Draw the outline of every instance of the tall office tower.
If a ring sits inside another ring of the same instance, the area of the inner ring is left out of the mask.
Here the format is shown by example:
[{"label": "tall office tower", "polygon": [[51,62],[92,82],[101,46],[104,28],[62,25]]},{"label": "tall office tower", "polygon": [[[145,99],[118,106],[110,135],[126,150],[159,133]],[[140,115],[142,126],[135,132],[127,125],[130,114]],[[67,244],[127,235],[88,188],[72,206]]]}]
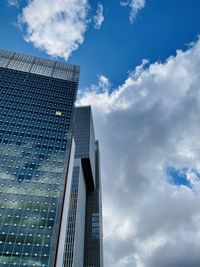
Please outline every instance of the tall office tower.
[{"label": "tall office tower", "polygon": [[[32,266],[51,267],[62,267],[65,248],[66,230],[70,195],[73,160],[73,150],[72,133],[74,106],[79,76],[79,67],[48,60],[33,57],[17,53],[0,50],[0,168],[0,266],[28,267]],[[76,178],[76,168],[72,176]],[[93,178],[91,169],[89,179]],[[90,184],[94,187],[94,183],[91,179]],[[81,192],[84,196],[84,186]],[[86,159],[86,165],[88,165],[88,159]]]},{"label": "tall office tower", "polygon": [[102,218],[100,177],[99,154],[99,150],[98,141],[95,141],[94,129],[92,115],[90,106],[80,107],[76,108],[75,117],[74,135],[75,143],[75,157],[72,182],[70,207],[69,211],[67,235],[66,242],[65,267],[103,267],[102,236]]}]

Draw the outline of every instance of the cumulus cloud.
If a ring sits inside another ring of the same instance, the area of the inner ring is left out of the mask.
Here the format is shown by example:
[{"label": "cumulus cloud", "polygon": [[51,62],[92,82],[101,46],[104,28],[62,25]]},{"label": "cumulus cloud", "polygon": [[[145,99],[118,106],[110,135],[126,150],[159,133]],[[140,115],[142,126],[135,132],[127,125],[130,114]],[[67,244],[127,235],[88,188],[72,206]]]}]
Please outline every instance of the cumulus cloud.
[{"label": "cumulus cloud", "polygon": [[[145,60],[126,80],[121,86],[112,90],[99,90],[98,84],[79,98],[79,105],[92,104],[97,135],[100,140],[101,148],[103,191],[105,266],[128,267],[156,267],[199,266],[200,234],[200,210],[199,206],[200,198],[200,182],[199,178],[200,162],[200,143],[199,139],[200,133],[200,77],[199,73],[200,63],[200,41],[196,41],[187,51],[177,51],[176,56],[170,57],[163,63],[159,62],[150,64]],[[174,184],[169,181],[168,172],[168,166],[177,170],[184,170],[184,174],[191,182],[191,187],[181,184]]]},{"label": "cumulus cloud", "polygon": [[129,6],[131,9],[129,17],[130,21],[133,22],[136,17],[137,13],[142,9],[144,8],[145,4],[145,0],[129,0],[125,1],[121,1],[120,3],[122,7],[127,6]]},{"label": "cumulus cloud", "polygon": [[19,18],[19,24],[25,26],[26,31],[25,38],[26,42],[31,42],[34,46],[43,50],[49,54],[49,55],[63,57],[67,60],[71,53],[77,49],[84,41],[84,34],[87,28],[88,0],[32,0],[28,2],[27,7],[24,7],[22,13]]},{"label": "cumulus cloud", "polygon": [[103,10],[103,6],[99,1],[97,11],[95,16],[94,17],[94,25],[95,29],[99,30],[100,29],[102,24],[104,20]]}]

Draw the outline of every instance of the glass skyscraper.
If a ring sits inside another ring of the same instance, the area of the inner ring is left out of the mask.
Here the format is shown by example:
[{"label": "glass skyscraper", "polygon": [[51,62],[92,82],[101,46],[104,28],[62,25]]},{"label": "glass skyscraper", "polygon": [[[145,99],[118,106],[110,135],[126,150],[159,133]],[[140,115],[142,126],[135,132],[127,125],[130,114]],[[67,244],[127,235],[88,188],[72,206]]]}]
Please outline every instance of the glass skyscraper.
[{"label": "glass skyscraper", "polygon": [[103,256],[102,233],[102,218],[101,195],[100,167],[99,150],[99,146],[98,141],[95,141],[95,135],[92,114],[90,105],[83,107],[77,107],[75,111],[74,136],[75,144],[75,156],[71,192],[71,196],[68,223],[66,246],[65,267],[103,267]]},{"label": "glass skyscraper", "polygon": [[[98,146],[94,139],[94,129],[90,128],[90,133],[81,125],[85,125],[89,122],[77,119],[78,107],[74,123],[74,115],[75,111],[74,104],[77,92],[79,76],[79,67],[50,60],[42,59],[4,50],[0,50],[0,176],[0,266],[25,266],[56,267],[71,266],[75,267],[88,266],[102,266],[95,262],[91,263],[87,260],[101,254],[102,239],[101,222],[101,207],[99,184]],[[94,201],[89,199],[91,194],[96,194]],[[96,242],[90,253],[89,243],[92,244]],[[85,142],[90,145],[84,148]],[[81,150],[84,154],[78,154]],[[99,251],[95,250],[99,245]]]}]

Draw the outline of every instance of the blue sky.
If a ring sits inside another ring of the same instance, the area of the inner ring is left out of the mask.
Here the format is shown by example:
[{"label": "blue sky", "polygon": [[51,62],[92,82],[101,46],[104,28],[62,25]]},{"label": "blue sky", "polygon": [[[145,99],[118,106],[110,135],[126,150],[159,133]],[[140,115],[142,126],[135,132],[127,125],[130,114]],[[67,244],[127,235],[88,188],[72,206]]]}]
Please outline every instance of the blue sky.
[{"label": "blue sky", "polygon": [[[171,0],[167,1],[153,0],[147,0],[144,8],[140,10],[131,24],[128,17],[131,9],[127,6],[122,8],[119,1],[102,1],[104,20],[99,30],[95,30],[93,22],[88,22],[87,29],[84,35],[85,40],[76,51],[72,52],[67,62],[78,64],[81,66],[81,73],[80,88],[88,87],[93,83],[97,82],[98,75],[104,75],[108,77],[114,87],[122,83],[127,76],[127,72],[134,69],[137,65],[141,64],[142,59],[149,59],[151,63],[157,61],[162,61],[171,55],[174,55],[177,49],[185,49],[187,44],[196,40],[200,30],[200,22],[199,18],[200,2],[197,0]],[[2,0],[0,4],[0,10],[1,14],[0,19],[1,48],[12,50],[49,58],[45,52],[35,48],[31,43],[27,43],[23,38],[25,34],[25,29],[20,30],[16,25],[18,24],[18,17],[22,10],[27,4],[27,0],[20,0],[18,6],[10,6],[7,0]],[[97,9],[97,1],[89,1],[90,7],[88,14],[88,20],[91,20]]]},{"label": "blue sky", "polygon": [[185,168],[178,170],[172,167],[168,167],[167,172],[169,176],[169,179],[171,183],[177,185],[177,186],[184,185],[190,187],[191,185],[187,178],[187,172],[188,172],[187,168]]},{"label": "blue sky", "polygon": [[104,251],[105,267],[113,266],[118,267],[199,267],[200,252],[200,181],[199,177],[200,169],[200,73],[200,21],[199,16],[200,0],[115,0],[111,1],[67,0],[0,0],[0,20],[1,48],[12,50],[47,58],[54,58],[81,66],[80,88],[83,93],[79,95],[78,104],[92,106],[96,135],[100,142],[103,197],[104,235]]}]

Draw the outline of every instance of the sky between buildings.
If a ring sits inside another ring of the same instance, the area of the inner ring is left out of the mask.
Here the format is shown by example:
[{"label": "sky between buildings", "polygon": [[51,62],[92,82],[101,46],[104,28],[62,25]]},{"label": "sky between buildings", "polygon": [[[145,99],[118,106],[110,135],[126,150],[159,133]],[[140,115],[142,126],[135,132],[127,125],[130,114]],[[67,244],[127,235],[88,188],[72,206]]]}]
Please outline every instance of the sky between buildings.
[{"label": "sky between buildings", "polygon": [[17,51],[36,56],[54,59],[80,65],[81,69],[79,104],[92,104],[96,131],[100,141],[102,165],[104,228],[105,267],[115,266],[120,267],[198,267],[200,260],[200,211],[199,207],[200,197],[200,115],[200,41],[198,36],[200,32],[200,21],[199,16],[200,0],[116,0],[110,1],[66,0],[0,0],[0,48]]}]

